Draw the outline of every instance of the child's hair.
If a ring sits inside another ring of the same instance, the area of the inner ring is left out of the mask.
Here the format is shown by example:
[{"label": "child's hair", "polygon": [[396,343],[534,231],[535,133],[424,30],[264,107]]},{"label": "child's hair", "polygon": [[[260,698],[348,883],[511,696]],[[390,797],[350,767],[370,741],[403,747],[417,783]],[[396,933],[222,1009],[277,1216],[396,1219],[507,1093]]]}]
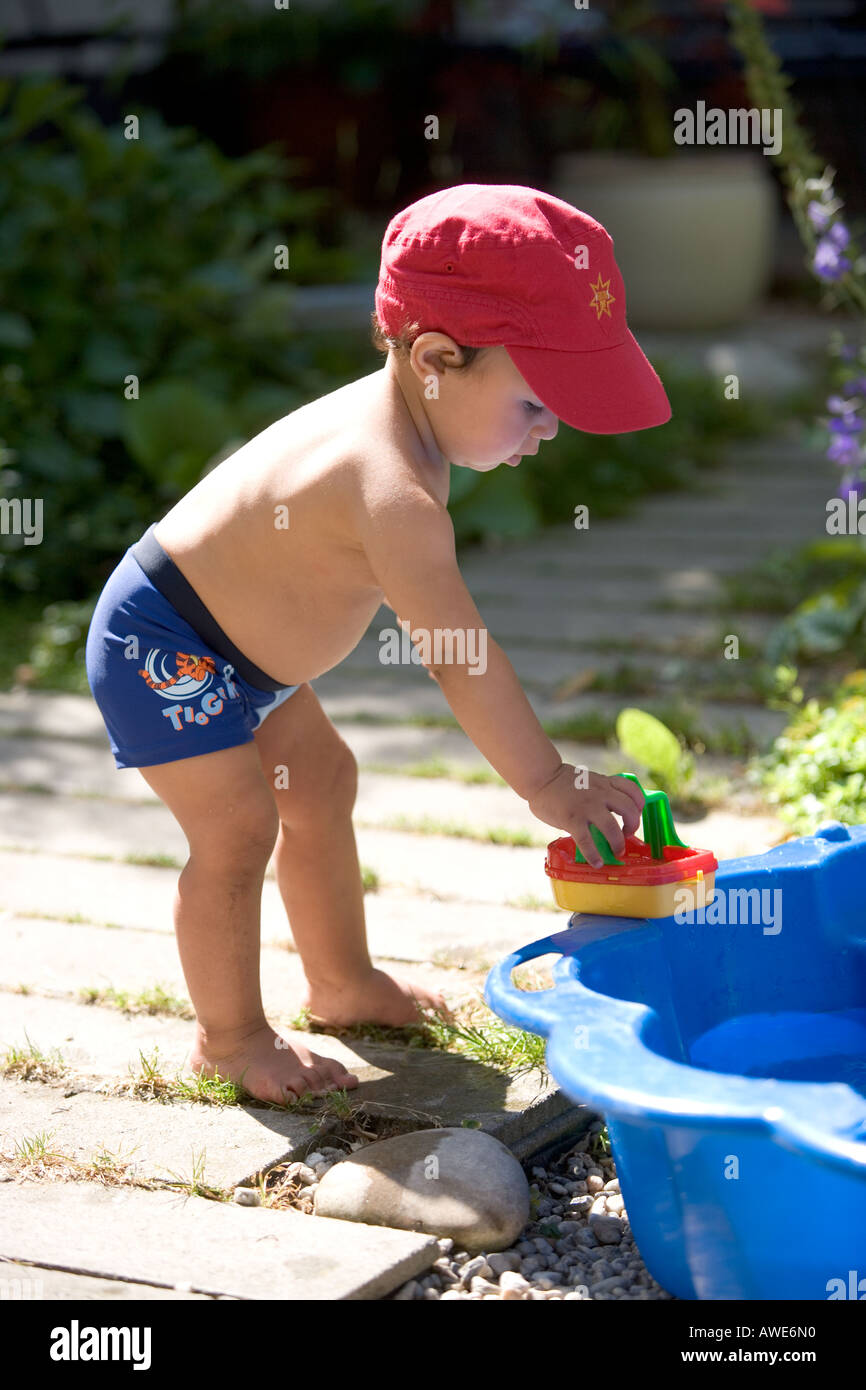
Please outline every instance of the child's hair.
[{"label": "child's hair", "polygon": [[[386,336],[374,310],[371,315],[371,341],[376,350],[383,353],[393,351],[398,358],[407,359],[413,343],[423,330],[417,321],[405,324],[399,336]],[[474,347],[457,344],[462,354],[462,362],[451,367],[452,370],[467,370],[484,349],[479,347]]]}]

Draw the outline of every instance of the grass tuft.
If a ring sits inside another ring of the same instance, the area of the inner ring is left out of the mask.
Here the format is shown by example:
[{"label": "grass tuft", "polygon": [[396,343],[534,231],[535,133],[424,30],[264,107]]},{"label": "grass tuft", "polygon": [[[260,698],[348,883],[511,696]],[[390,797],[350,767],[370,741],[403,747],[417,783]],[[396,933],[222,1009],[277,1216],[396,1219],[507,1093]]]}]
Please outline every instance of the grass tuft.
[{"label": "grass tuft", "polygon": [[189,1000],[172,995],[159,983],[137,993],[117,990],[110,986],[106,988],[86,987],[79,990],[79,999],[83,1003],[115,1008],[128,1015],[140,1014],[173,1016],[191,1020],[196,1016]]},{"label": "grass tuft", "polygon": [[15,1046],[7,1047],[0,1056],[0,1074],[12,1078],[28,1081],[48,1082],[63,1077],[70,1069],[59,1050],[55,1048],[46,1053],[30,1041],[25,1029],[27,1048],[20,1048]]}]

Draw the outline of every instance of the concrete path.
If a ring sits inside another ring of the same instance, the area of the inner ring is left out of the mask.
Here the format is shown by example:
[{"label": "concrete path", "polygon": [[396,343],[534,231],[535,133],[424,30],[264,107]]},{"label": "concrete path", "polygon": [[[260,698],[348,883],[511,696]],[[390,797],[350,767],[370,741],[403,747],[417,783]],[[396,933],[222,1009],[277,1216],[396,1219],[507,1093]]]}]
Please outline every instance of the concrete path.
[{"label": "concrete path", "polygon": [[[229,1196],[233,1186],[311,1149],[310,1118],[261,1108],[143,1100],[130,1088],[130,1075],[156,1053],[167,1076],[188,1059],[192,1017],[172,929],[172,901],[187,847],[179,828],[135,771],[116,772],[97,710],[89,698],[14,690],[0,696],[0,1048],[59,1050],[65,1069],[41,1082],[12,1075],[0,1084],[0,1254],[45,1282],[45,1297],[380,1298],[433,1263],[439,1248],[425,1237],[309,1218],[295,1211],[247,1209],[168,1192],[21,1176],[20,1145],[38,1135],[81,1163],[132,1147],[134,1178],[164,1183],[194,1175]],[[592,676],[612,675],[623,662],[651,668],[664,699],[689,696],[708,731],[744,725],[764,748],[786,721],[757,703],[726,701],[718,693],[732,666],[722,653],[729,634],[760,644],[773,623],[764,616],[723,611],[721,581],[780,545],[821,536],[831,480],[820,459],[783,433],[773,442],[731,448],[699,492],[649,498],[630,516],[576,531],[568,521],[531,541],[465,553],[461,569],[492,634],[508,653],[540,719],[561,721],[655,703],[639,693],[587,691]],[[314,684],[362,770],[355,818],[361,862],[378,880],[366,897],[368,936],[376,965],[442,990],[454,1006],[477,1005],[487,970],[502,954],[565,926],[543,871],[543,847],[558,833],[536,821],[449,718],[444,696],[421,668],[381,665],[379,633],[395,621],[384,608],[349,660]],[[457,1055],[378,1041],[303,1035],[312,1049],[338,1056],[362,1078],[356,1093],[388,1115],[420,1116],[418,1124],[476,1122],[526,1154],[578,1124],[577,1114],[542,1071],[515,1076]],[[785,829],[744,785],[742,759],[704,755],[700,775],[728,778],[727,795],[687,826],[688,840],[726,858],[762,851],[785,836]],[[289,1029],[300,1008],[304,978],[273,875],[263,891],[261,976],[268,1016]],[[611,774],[623,766],[615,746],[555,739],[564,758]],[[114,1004],[160,985],[174,1013],[123,1012]],[[295,1281],[303,1260],[303,1295]]]}]

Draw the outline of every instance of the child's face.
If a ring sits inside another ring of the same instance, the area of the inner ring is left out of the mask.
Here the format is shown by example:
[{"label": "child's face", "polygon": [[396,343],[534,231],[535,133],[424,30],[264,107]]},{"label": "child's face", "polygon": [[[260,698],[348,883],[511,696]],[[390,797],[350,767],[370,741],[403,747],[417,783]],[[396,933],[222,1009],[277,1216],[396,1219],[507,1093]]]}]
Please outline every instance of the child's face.
[{"label": "child's face", "polygon": [[[467,369],[442,371],[439,367],[442,344],[452,342],[442,334],[424,334],[436,344],[423,348],[419,339],[413,346],[413,370],[425,388],[423,395],[425,411],[441,452],[453,464],[487,472],[504,462],[517,467],[521,455],[537,454],[541,441],[554,438],[558,430],[558,419],[541,401],[516,368],[504,347],[485,348]],[[437,378],[438,398],[428,390],[431,374]]]}]

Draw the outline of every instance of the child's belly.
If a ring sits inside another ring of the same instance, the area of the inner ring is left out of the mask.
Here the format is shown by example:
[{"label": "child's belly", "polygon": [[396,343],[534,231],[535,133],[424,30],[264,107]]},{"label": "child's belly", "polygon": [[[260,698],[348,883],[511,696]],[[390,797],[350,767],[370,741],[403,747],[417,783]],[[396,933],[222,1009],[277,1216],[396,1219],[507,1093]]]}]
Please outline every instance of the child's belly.
[{"label": "child's belly", "polygon": [[233,643],[262,670],[288,685],[311,681],[338,664],[356,647],[382,603],[382,591],[374,583],[363,554],[328,553],[327,548],[308,553],[296,546],[290,555],[270,536],[256,547],[247,538],[240,549],[228,534],[210,535],[196,543],[187,536],[177,535],[164,518],[155,531],[158,539]]}]

